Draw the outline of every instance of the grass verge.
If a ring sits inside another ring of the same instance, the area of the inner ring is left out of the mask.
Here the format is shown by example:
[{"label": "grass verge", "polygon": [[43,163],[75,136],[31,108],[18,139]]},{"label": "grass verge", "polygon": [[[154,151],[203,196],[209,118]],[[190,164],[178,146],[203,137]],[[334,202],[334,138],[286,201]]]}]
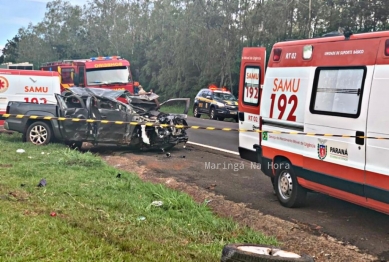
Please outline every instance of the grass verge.
[{"label": "grass verge", "polygon": [[[205,203],[199,205],[187,195],[162,186],[141,181],[135,174],[121,172],[121,178],[117,178],[118,171],[90,153],[80,153],[56,144],[40,147],[20,142],[22,138],[18,135],[0,134],[0,146],[3,150],[0,159],[0,230],[2,237],[0,243],[0,261],[89,261],[93,260],[104,261],[220,261],[222,247],[228,243],[247,242],[277,245],[276,238],[268,237],[241,226],[228,219],[215,217]],[[47,182],[46,187],[36,187],[43,177]],[[162,201],[164,205],[157,207],[152,205],[152,201]],[[25,153],[16,153],[17,149],[24,149]]]}]

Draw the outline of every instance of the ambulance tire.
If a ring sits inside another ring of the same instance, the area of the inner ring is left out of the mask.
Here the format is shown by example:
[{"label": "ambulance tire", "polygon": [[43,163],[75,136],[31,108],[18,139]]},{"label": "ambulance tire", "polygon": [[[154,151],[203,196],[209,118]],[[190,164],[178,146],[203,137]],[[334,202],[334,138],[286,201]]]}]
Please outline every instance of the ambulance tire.
[{"label": "ambulance tire", "polygon": [[277,197],[281,205],[285,207],[292,208],[299,207],[303,206],[307,195],[307,190],[298,184],[297,178],[294,172],[290,162],[285,161],[281,161],[276,163],[278,167],[276,171],[275,182],[275,189]]},{"label": "ambulance tire", "polygon": [[[222,251],[221,262],[241,262],[245,261],[249,262],[315,262],[314,258],[308,255],[303,254],[299,258],[295,257],[278,256],[272,255],[262,254],[258,254],[259,249],[264,251],[270,249],[274,252],[284,251],[279,248],[267,245],[249,244],[228,244],[224,246]],[[242,248],[251,248],[254,252],[251,252],[246,250],[242,250]],[[258,253],[254,253],[256,248]]]},{"label": "ambulance tire", "polygon": [[[52,131],[50,126],[46,123],[42,121],[36,121],[38,122],[34,122],[27,128],[25,136],[26,142],[28,142],[32,143],[36,145],[46,145],[50,143],[52,139]],[[42,139],[40,142],[36,143],[31,140],[31,132],[36,131],[34,130],[38,129],[44,132],[43,138],[43,142]]]},{"label": "ambulance tire", "polygon": [[199,118],[201,117],[201,114],[198,113],[198,106],[196,105],[193,110],[193,113],[194,117]]}]

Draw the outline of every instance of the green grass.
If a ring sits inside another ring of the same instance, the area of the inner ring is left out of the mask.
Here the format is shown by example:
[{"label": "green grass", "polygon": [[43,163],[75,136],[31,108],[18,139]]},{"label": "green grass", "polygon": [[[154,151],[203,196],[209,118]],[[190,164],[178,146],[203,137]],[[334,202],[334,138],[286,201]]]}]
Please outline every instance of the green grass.
[{"label": "green grass", "polygon": [[[246,242],[277,245],[276,239],[240,226],[231,220],[215,216],[205,204],[197,204],[188,195],[172,190],[160,185],[143,182],[136,175],[123,172],[121,178],[116,178],[118,171],[91,153],[81,153],[69,149],[59,144],[40,147],[21,142],[21,136],[1,134],[0,139],[1,150],[0,161],[0,252],[0,261],[220,261],[222,247],[228,243]],[[36,187],[42,177],[47,180],[47,187]],[[163,201],[163,205],[159,207],[151,206],[152,201]],[[25,149],[24,153],[16,153],[18,148]],[[51,212],[56,212],[56,216],[50,216]],[[145,216],[145,220],[138,219]]]}]

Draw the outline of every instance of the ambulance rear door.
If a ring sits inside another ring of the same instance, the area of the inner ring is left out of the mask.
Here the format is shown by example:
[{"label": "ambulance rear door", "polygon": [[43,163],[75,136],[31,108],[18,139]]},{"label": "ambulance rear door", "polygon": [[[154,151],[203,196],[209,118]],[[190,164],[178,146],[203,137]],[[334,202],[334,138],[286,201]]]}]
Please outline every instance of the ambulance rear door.
[{"label": "ambulance rear door", "polygon": [[[260,122],[259,113],[261,93],[261,88],[264,81],[266,61],[266,48],[262,47],[244,47],[242,53],[241,66],[240,70],[239,93],[238,103],[239,105],[239,129],[255,131],[260,129]],[[256,162],[257,158],[256,150],[254,149],[255,145],[259,145],[261,134],[257,132],[239,132],[239,153],[241,158]]]}]

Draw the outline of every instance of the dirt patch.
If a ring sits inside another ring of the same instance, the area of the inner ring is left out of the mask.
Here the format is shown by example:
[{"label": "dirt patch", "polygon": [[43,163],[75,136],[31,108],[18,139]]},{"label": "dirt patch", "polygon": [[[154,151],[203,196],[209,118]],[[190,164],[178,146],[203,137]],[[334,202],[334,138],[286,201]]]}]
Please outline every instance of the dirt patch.
[{"label": "dirt patch", "polygon": [[103,156],[103,159],[109,164],[119,169],[137,173],[142,180],[150,182],[163,184],[170,188],[184,192],[190,195],[196,202],[201,203],[205,201],[210,201],[208,204],[215,213],[224,217],[231,217],[241,225],[246,225],[267,235],[274,235],[282,244],[281,248],[301,254],[308,254],[315,257],[315,261],[379,261],[376,257],[360,252],[357,247],[345,244],[332,237],[320,232],[320,227],[317,227],[296,222],[289,222],[269,215],[265,215],[258,211],[248,208],[245,204],[237,203],[227,200],[222,196],[210,192],[195,185],[179,182],[173,178],[164,178],[158,177],[157,172],[163,170],[185,168],[186,164],[178,161],[173,167],[171,162],[158,161],[155,157],[147,156],[142,156],[131,154],[131,157],[117,156]]}]

